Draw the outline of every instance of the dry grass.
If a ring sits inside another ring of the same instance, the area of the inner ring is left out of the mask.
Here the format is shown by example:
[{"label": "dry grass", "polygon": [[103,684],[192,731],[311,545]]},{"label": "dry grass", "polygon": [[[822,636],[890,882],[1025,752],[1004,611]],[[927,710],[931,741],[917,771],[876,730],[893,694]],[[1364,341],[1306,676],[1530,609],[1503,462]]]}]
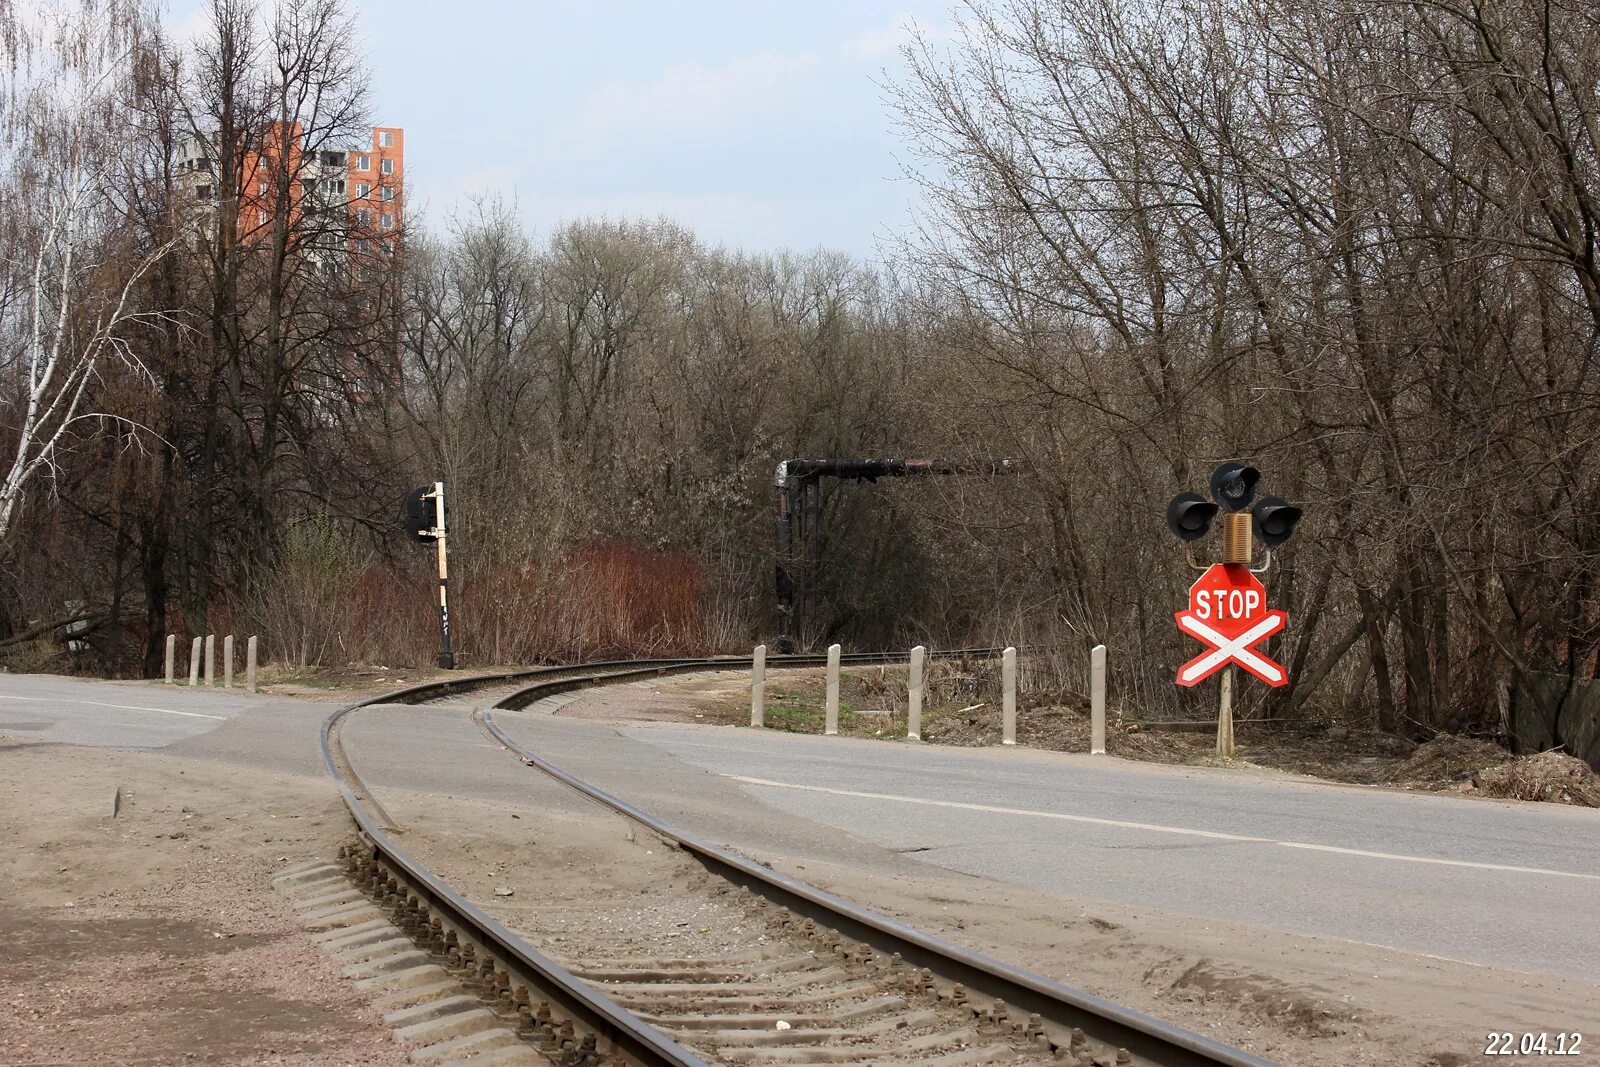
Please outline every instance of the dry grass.
[{"label": "dry grass", "polygon": [[1514,759],[1485,768],[1472,776],[1471,784],[1477,792],[1491,797],[1600,807],[1600,777],[1585,762],[1561,752],[1549,751]]},{"label": "dry grass", "polygon": [[1509,751],[1489,741],[1442,733],[1416,749],[1408,759],[1394,770],[1389,779],[1392,783],[1414,788],[1439,790],[1453,788],[1468,782],[1475,773],[1514,758]]}]

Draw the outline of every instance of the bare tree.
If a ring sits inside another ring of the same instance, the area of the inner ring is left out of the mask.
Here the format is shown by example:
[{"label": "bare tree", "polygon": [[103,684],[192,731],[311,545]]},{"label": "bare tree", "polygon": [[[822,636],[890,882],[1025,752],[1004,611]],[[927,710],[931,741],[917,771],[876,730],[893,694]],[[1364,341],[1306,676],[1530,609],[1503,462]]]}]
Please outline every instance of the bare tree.
[{"label": "bare tree", "polygon": [[140,355],[123,334],[131,321],[145,314],[131,297],[138,281],[172,246],[141,249],[131,240],[112,187],[123,176],[131,146],[125,132],[133,120],[133,61],[149,22],[140,5],[87,5],[0,12],[8,76],[0,95],[0,233],[4,233],[4,301],[0,301],[0,371],[3,375],[9,459],[0,482],[0,543],[7,538],[29,485],[40,475],[56,472],[65,452],[87,422],[121,418],[115,412],[85,409],[93,386],[106,362],[115,359],[148,375]]},{"label": "bare tree", "polygon": [[[1280,490],[1314,502],[1319,536],[1278,554],[1274,596],[1298,617],[1288,655],[1297,684],[1267,705],[1278,714],[1331,690],[1369,690],[1378,726],[1420,731],[1486,724],[1497,671],[1592,671],[1597,634],[1594,437],[1578,427],[1593,420],[1596,95],[1600,29],[1591,6],[1548,0],[1499,4],[1265,0],[1243,4],[973,0],[957,48],[913,47],[901,111],[908,133],[935,164],[922,172],[933,216],[905,258],[930,279],[929,313],[950,317],[948,370],[969,382],[1005,447],[1034,459],[1036,495],[1018,516],[1023,537],[1042,543],[1053,588],[1038,591],[1072,634],[1109,632],[1147,664],[1172,663],[1176,641],[1156,604],[1176,598],[1183,575],[1150,515],[1210,461],[1242,453],[1263,462]],[[1153,695],[1171,694],[1156,667],[1145,681]]]}]

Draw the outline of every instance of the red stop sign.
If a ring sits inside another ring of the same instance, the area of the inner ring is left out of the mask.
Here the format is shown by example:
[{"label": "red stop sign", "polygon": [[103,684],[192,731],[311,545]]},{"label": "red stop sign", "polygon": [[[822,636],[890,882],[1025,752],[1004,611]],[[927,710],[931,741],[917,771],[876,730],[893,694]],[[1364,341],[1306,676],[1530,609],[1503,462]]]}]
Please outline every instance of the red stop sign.
[{"label": "red stop sign", "polygon": [[1286,613],[1266,608],[1266,587],[1242,564],[1216,564],[1207,569],[1191,587],[1189,608],[1174,615],[1180,630],[1205,644],[1207,650],[1178,669],[1177,684],[1191,687],[1229,664],[1237,664],[1274,688],[1288,683],[1285,668],[1255,649],[1257,643],[1287,627]]}]

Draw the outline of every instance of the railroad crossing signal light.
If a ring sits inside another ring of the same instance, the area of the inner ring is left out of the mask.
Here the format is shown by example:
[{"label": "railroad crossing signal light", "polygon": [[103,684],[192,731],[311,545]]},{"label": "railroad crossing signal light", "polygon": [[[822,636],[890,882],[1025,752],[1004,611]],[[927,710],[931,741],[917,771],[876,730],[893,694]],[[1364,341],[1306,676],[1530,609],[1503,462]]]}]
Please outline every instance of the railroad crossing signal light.
[{"label": "railroad crossing signal light", "polygon": [[1212,475],[1210,485],[1212,497],[1223,511],[1236,512],[1245,510],[1249,505],[1261,474],[1256,468],[1231,460],[1219,466]]},{"label": "railroad crossing signal light", "polygon": [[1302,510],[1279,497],[1269,496],[1257,502],[1252,510],[1253,521],[1257,538],[1269,546],[1277,546],[1287,541],[1292,535],[1295,527],[1302,515]]},{"label": "railroad crossing signal light", "polygon": [[408,535],[416,541],[425,543],[437,540],[433,532],[436,525],[436,512],[433,494],[433,486],[424,486],[412,490],[405,498],[402,510],[402,524]]},{"label": "railroad crossing signal light", "polygon": [[1169,529],[1175,536],[1184,541],[1195,541],[1206,534],[1213,518],[1218,513],[1218,506],[1195,493],[1186,491],[1178,493],[1169,503],[1166,514],[1166,522]]}]

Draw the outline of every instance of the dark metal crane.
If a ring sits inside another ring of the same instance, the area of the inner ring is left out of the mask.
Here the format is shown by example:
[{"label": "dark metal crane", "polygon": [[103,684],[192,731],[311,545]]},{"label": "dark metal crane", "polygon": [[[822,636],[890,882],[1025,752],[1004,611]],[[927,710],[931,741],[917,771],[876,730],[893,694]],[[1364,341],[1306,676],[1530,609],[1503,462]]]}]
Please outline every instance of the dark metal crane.
[{"label": "dark metal crane", "polygon": [[775,650],[786,653],[794,650],[796,638],[814,625],[821,572],[821,479],[828,477],[855,481],[876,482],[879,478],[939,475],[1010,474],[1019,468],[1013,460],[970,462],[942,459],[838,459],[822,460],[788,459],[777,464],[776,583],[780,628]]}]

